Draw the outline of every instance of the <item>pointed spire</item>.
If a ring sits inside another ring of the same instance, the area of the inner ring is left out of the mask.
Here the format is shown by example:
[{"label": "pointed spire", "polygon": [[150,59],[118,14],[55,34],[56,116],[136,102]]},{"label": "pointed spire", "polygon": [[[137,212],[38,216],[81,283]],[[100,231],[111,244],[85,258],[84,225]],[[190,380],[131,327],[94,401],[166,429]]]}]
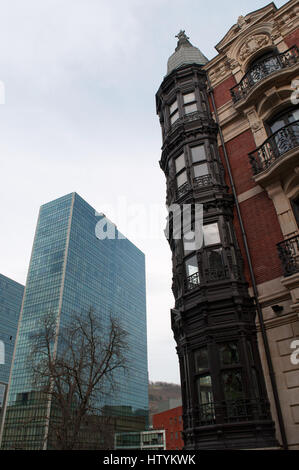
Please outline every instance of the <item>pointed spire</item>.
[{"label": "pointed spire", "polygon": [[167,75],[175,69],[180,67],[184,65],[195,63],[201,65],[207,64],[208,60],[201,52],[198,48],[194,47],[189,41],[189,37],[185,34],[185,30],[180,30],[178,34],[175,36],[178,40],[176,48],[174,53],[169,57],[167,65]]}]

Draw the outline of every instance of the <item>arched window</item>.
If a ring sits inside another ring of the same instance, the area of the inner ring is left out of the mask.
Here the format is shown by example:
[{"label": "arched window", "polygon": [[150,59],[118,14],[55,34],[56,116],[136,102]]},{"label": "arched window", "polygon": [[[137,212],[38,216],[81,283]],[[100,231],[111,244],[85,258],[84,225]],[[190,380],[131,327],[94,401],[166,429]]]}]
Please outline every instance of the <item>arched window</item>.
[{"label": "arched window", "polygon": [[0,366],[1,364],[4,365],[5,363],[5,345],[3,341],[1,339],[0,341]]},{"label": "arched window", "polygon": [[259,81],[266,76],[277,70],[281,69],[281,63],[276,49],[272,49],[265,52],[256,57],[249,63],[247,68],[248,72],[248,76],[249,80],[255,83]]},{"label": "arched window", "polygon": [[287,126],[292,123],[299,120],[299,107],[295,107],[289,108],[288,108],[278,114],[277,114],[269,120],[268,119],[267,125],[269,134],[272,134],[286,126]]}]

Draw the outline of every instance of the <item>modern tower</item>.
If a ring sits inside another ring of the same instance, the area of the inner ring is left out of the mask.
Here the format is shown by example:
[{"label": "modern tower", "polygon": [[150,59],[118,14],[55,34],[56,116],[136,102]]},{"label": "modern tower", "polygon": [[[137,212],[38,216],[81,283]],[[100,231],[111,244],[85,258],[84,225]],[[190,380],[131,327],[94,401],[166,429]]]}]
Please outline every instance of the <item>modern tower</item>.
[{"label": "modern tower", "polygon": [[[160,165],[166,176],[167,188],[167,205],[190,205],[192,210],[192,226],[187,230],[182,224],[181,239],[174,235],[173,225],[174,219],[171,211],[169,217],[169,243],[172,251],[173,269],[173,290],[175,305],[171,312],[172,327],[177,346],[180,368],[182,392],[185,449],[266,448],[276,445],[273,422],[271,417],[257,343],[255,320],[256,313],[243,272],[243,263],[234,228],[234,199],[227,186],[225,173],[218,150],[217,139],[218,128],[210,109],[206,71],[202,67],[208,62],[203,54],[188,41],[185,31],[178,33],[178,43],[175,51],[168,61],[167,73],[156,95],[156,105],[162,129],[163,144]],[[203,245],[192,244],[192,234],[195,228],[194,216],[196,204],[203,204]]]},{"label": "modern tower", "polygon": [[16,335],[24,290],[24,286],[5,276],[0,273],[0,423],[1,421],[1,410],[3,405],[9,378]]},{"label": "modern tower", "polygon": [[41,206],[35,236],[25,290],[15,353],[14,365],[10,379],[8,397],[2,434],[2,449],[51,449],[51,441],[46,437],[51,435],[52,405],[50,401],[41,400],[38,390],[34,387],[28,358],[32,345],[31,335],[40,327],[39,318],[48,313],[54,314],[59,321],[57,347],[59,348],[59,330],[70,323],[74,314],[84,315],[92,308],[105,329],[111,315],[120,319],[121,325],[128,333],[127,373],[121,371],[116,374],[117,387],[114,394],[98,402],[97,406],[114,416],[120,431],[132,431],[145,428],[148,410],[148,383],[145,284],[145,258],[143,253],[127,239],[120,234],[115,226],[115,238],[103,238],[99,236],[98,223],[104,219],[108,221],[103,214],[99,214],[75,192]]}]

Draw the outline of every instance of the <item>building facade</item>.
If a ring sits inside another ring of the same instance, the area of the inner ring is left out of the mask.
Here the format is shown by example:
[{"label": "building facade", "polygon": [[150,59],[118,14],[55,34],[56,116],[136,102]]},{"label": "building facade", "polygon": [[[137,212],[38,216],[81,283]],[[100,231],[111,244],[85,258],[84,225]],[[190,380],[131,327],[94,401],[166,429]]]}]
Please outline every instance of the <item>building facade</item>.
[{"label": "building facade", "polygon": [[154,414],[152,418],[153,424],[154,429],[165,429],[166,446],[166,450],[179,450],[183,449],[184,445],[182,436],[183,428],[183,411],[182,406],[177,406],[177,407],[169,409],[159,413]]},{"label": "building facade", "polygon": [[115,238],[103,238],[99,230],[107,219],[103,214],[99,214],[76,193],[72,193],[42,206],[40,210],[25,290],[15,353],[14,365],[10,379],[8,398],[6,404],[4,425],[2,429],[2,449],[41,449],[52,448],[48,438],[51,429],[52,409],[50,400],[42,401],[38,390],[34,388],[28,356],[32,348],[31,335],[38,328],[40,317],[49,314],[54,315],[59,325],[56,343],[59,351],[59,330],[68,325],[75,314],[85,315],[92,307],[96,316],[103,324],[103,329],[108,327],[110,316],[116,317],[128,334],[128,345],[127,358],[128,373],[119,370],[116,379],[117,387],[113,395],[96,404],[102,410],[105,417],[110,416],[115,424],[119,420],[122,429],[136,430],[145,428],[147,423],[148,401],[147,344],[146,325],[145,288],[145,261],[143,253],[117,231],[116,227],[109,222],[109,230],[115,230]]},{"label": "building facade", "polygon": [[4,401],[11,368],[13,352],[22,302],[24,290],[24,286],[1,274],[0,275],[0,422],[1,420],[1,412]]},{"label": "building facade", "polygon": [[[157,113],[160,119],[163,141],[160,165],[165,174],[167,183],[167,205],[171,208],[168,223],[169,243],[172,251],[174,307],[171,312],[172,326],[176,342],[180,366],[184,426],[183,437],[186,449],[219,448],[264,448],[277,446],[257,343],[255,320],[255,306],[249,294],[243,268],[243,262],[234,227],[234,216],[235,202],[226,184],[225,173],[217,145],[218,128],[210,108],[206,72],[203,67],[208,62],[201,52],[190,43],[184,31],[178,33],[178,43],[174,54],[168,59],[167,73],[156,95]],[[188,208],[190,220],[183,218]],[[199,216],[200,208],[203,213],[203,221]]]},{"label": "building facade", "polygon": [[219,123],[218,145],[225,171],[227,184],[236,199],[234,226],[244,262],[245,276],[249,286],[249,290],[260,312],[257,318],[257,325],[260,353],[278,439],[283,446],[292,449],[299,449],[299,362],[292,359],[292,353],[299,338],[299,210],[299,103],[297,90],[299,85],[299,6],[297,0],[291,0],[277,10],[274,3],[239,18],[216,47],[217,55],[204,66],[209,78],[210,92],[210,103],[214,118]]}]

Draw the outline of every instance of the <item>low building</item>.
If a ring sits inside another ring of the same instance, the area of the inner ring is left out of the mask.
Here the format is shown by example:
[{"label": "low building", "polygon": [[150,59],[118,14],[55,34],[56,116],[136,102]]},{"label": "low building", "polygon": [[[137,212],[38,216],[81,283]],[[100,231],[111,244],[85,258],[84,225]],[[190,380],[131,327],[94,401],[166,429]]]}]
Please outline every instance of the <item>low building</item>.
[{"label": "low building", "polygon": [[165,429],[155,429],[153,430],[143,431],[139,432],[115,433],[115,444],[114,446],[115,450],[123,450],[127,449],[138,450],[167,450],[166,442]]},{"label": "low building", "polygon": [[4,402],[12,361],[15,340],[17,332],[18,323],[21,307],[24,290],[24,286],[5,276],[0,273],[0,423],[1,421],[1,411]]},{"label": "low building", "polygon": [[183,426],[182,409],[182,405],[153,415],[153,425],[154,429],[164,429],[166,438],[166,450],[179,450],[184,448],[184,442],[182,436]]}]

